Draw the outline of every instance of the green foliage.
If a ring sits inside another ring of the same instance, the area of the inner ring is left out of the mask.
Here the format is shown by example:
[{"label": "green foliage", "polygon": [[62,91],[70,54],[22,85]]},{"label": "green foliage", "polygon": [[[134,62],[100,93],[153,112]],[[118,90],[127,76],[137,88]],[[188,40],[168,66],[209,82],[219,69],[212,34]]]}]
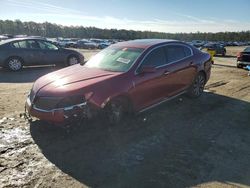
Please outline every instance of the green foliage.
[{"label": "green foliage", "polygon": [[205,33],[198,32],[194,33],[165,33],[161,32],[141,31],[128,30],[106,29],[102,29],[93,27],[73,26],[64,26],[50,23],[46,22],[44,23],[26,22],[22,22],[19,20],[12,21],[10,20],[0,20],[0,34],[25,35],[32,35],[39,36],[56,38],[56,37],[79,38],[90,38],[113,39],[121,39],[125,40],[147,38],[175,39],[185,41],[197,40],[214,41],[250,41],[250,31],[234,32]]}]

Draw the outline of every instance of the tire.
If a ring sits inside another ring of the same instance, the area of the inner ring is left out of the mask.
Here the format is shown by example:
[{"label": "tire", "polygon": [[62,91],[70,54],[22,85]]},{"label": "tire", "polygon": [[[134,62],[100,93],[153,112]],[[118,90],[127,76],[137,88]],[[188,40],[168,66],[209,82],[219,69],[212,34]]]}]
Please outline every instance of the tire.
[{"label": "tire", "polygon": [[114,99],[109,103],[105,109],[105,117],[111,125],[116,125],[121,122],[122,118],[123,120],[127,112],[128,111],[126,105],[127,107],[126,101],[121,98],[118,98]]},{"label": "tire", "polygon": [[11,71],[17,71],[21,70],[23,66],[23,62],[21,58],[17,57],[10,57],[6,62],[6,67]]},{"label": "tire", "polygon": [[237,68],[243,68],[243,66],[237,63]]},{"label": "tire", "polygon": [[192,98],[197,98],[203,94],[201,93],[203,93],[206,81],[206,79],[204,73],[200,73],[202,72],[198,73],[193,82],[188,92],[188,95]]},{"label": "tire", "polygon": [[222,55],[224,58],[226,55],[226,50],[224,48]]},{"label": "tire", "polygon": [[67,65],[70,66],[77,64],[81,63],[80,62],[79,57],[76,55],[73,55],[69,56],[67,61]]}]

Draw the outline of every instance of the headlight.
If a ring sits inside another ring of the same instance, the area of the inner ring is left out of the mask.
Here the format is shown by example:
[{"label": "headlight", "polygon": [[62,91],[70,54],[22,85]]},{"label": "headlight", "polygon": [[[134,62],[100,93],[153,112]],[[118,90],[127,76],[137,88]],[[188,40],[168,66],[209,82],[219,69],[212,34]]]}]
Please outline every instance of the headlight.
[{"label": "headlight", "polygon": [[30,99],[31,102],[33,102],[35,97],[35,91],[34,93],[33,89],[31,89],[28,95]]},{"label": "headlight", "polygon": [[62,98],[54,97],[36,97],[35,101],[34,102],[34,106],[37,108],[44,110],[51,110],[56,108],[58,107],[56,107],[60,100],[62,100]]},{"label": "headlight", "polygon": [[82,96],[68,96],[70,97],[66,97],[60,100],[57,105],[56,108],[62,108],[69,107],[75,105],[80,104],[85,102],[85,98]]}]

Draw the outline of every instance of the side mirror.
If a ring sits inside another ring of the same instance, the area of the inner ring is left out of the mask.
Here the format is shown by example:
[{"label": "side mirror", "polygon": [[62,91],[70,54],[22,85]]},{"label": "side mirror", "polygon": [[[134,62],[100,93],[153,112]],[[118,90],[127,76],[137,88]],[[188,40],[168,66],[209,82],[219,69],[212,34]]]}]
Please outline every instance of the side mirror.
[{"label": "side mirror", "polygon": [[144,66],[142,67],[141,68],[140,74],[141,73],[152,73],[156,72],[156,68],[152,66]]}]

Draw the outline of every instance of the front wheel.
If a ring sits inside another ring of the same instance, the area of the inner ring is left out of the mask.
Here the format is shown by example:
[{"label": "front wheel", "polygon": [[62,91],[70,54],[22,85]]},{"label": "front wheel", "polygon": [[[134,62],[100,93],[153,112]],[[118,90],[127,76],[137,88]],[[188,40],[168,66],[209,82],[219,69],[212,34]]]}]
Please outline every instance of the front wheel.
[{"label": "front wheel", "polygon": [[107,106],[105,109],[105,115],[107,119],[109,122],[110,123],[114,125],[120,123],[121,121],[124,117],[126,113],[126,106],[123,100],[119,98],[115,99],[113,99]]},{"label": "front wheel", "polygon": [[79,64],[80,63],[79,58],[75,55],[70,56],[68,59],[68,63],[67,61],[68,66],[73,66],[71,65]]},{"label": "front wheel", "polygon": [[199,73],[195,78],[188,92],[188,95],[193,98],[197,98],[198,97],[203,93],[206,81],[205,79],[205,75],[203,73]]}]

